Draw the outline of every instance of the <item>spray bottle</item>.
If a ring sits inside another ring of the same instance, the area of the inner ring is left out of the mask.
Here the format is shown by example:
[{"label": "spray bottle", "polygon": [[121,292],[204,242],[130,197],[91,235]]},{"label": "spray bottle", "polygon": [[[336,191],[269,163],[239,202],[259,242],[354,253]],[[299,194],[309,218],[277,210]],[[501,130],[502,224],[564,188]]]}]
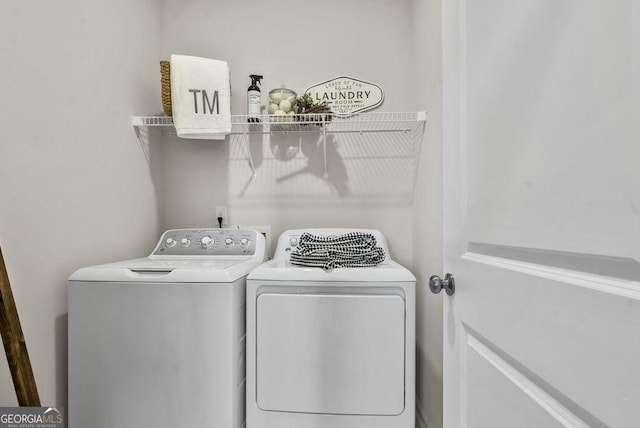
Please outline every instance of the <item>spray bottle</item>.
[{"label": "spray bottle", "polygon": [[261,110],[262,106],[261,101],[261,89],[257,86],[260,82],[263,77],[264,76],[251,74],[250,77],[252,81],[251,85],[248,87],[247,102],[247,106],[248,122],[260,122],[259,116],[261,115]]}]

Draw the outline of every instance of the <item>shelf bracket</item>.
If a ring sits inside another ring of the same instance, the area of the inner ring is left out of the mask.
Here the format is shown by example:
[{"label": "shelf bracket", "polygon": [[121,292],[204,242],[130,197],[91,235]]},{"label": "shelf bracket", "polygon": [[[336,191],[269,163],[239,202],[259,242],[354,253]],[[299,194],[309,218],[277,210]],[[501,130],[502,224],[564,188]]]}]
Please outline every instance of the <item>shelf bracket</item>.
[{"label": "shelf bracket", "polygon": [[131,116],[130,118],[132,126],[133,126],[135,134],[142,146],[144,146],[144,143],[143,138],[141,134],[141,128],[144,127],[144,123],[142,117]]},{"label": "shelf bracket", "polygon": [[323,179],[328,179],[327,158],[326,134],[326,124],[323,119],[322,134],[323,156]]},{"label": "shelf bracket", "polygon": [[250,167],[252,171],[252,178],[254,181],[257,177],[256,171],[253,160],[252,154],[250,148],[250,144],[247,131],[246,131],[242,133],[242,137],[247,153],[247,155]]}]

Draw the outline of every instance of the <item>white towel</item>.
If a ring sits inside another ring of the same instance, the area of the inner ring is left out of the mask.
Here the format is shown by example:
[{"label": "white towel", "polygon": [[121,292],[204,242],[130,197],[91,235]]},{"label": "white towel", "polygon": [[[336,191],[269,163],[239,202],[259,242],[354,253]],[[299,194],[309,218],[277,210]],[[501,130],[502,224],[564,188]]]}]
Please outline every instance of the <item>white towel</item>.
[{"label": "white towel", "polygon": [[224,139],[231,131],[230,80],[228,63],[224,61],[181,55],[171,55],[171,87],[173,118],[177,134],[180,138],[211,139]]}]

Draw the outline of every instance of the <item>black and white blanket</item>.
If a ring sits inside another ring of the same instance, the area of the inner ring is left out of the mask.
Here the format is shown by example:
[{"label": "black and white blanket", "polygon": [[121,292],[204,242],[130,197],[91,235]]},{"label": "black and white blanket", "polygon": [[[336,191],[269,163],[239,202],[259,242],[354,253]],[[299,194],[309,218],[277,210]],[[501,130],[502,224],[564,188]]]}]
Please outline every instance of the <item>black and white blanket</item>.
[{"label": "black and white blanket", "polygon": [[353,232],[338,236],[324,237],[315,235],[305,232],[300,236],[297,248],[292,251],[290,259],[291,263],[296,265],[328,269],[344,267],[369,267],[378,265],[385,260],[385,252],[381,247],[377,247],[376,239],[371,233]]}]

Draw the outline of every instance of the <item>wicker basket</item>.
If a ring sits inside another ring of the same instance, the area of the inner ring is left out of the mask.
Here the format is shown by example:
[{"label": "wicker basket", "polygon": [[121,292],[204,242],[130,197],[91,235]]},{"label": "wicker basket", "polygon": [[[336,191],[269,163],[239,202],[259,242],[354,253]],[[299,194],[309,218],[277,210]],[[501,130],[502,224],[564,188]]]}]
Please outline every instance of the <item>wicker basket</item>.
[{"label": "wicker basket", "polygon": [[162,104],[164,113],[168,116],[172,116],[171,90],[170,71],[170,61],[160,61],[161,77],[161,92]]}]

